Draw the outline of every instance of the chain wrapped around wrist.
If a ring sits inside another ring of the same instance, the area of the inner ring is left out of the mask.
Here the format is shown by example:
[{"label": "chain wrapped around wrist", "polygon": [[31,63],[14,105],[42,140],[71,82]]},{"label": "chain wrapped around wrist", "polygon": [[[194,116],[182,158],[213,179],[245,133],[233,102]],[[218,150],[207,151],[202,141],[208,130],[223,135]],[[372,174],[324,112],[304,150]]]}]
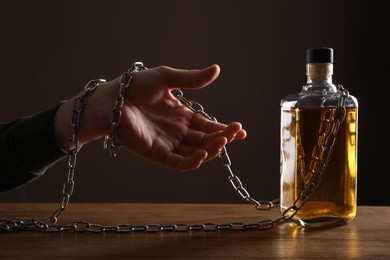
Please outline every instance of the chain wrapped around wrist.
[{"label": "chain wrapped around wrist", "polygon": [[119,86],[119,93],[113,108],[110,114],[110,135],[106,135],[104,139],[104,149],[110,157],[116,157],[116,153],[121,147],[120,143],[117,136],[117,126],[120,124],[122,116],[122,110],[124,103],[124,98],[125,92],[130,86],[132,79],[134,73],[143,70],[147,69],[142,62],[134,62],[130,69],[121,76]]}]

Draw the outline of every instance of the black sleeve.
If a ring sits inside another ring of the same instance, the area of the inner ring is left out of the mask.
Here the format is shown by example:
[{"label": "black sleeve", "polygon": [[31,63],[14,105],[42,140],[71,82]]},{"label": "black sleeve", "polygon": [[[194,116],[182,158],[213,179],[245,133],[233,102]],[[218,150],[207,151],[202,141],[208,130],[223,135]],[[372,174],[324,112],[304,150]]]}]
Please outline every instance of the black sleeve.
[{"label": "black sleeve", "polygon": [[57,145],[54,134],[53,125],[54,117],[57,110],[62,102],[47,110],[35,115],[21,118],[5,123],[0,123],[0,192],[10,190],[25,184],[42,175],[47,169],[60,160],[66,157],[66,152]]}]

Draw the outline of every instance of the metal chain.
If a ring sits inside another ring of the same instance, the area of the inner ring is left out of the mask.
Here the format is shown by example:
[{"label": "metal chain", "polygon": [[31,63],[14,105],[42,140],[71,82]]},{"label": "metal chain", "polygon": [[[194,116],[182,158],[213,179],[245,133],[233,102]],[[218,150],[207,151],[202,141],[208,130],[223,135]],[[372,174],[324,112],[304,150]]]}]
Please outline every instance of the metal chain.
[{"label": "metal chain", "polygon": [[121,121],[122,115],[122,109],[124,102],[124,98],[125,92],[129,87],[132,80],[132,73],[147,69],[142,62],[134,62],[130,69],[121,76],[119,86],[119,93],[113,108],[110,114],[110,125],[111,135],[106,135],[104,141],[104,150],[108,153],[110,157],[116,157],[116,153],[121,147],[121,146],[117,137],[116,130]]},{"label": "metal chain", "polygon": [[76,221],[66,225],[52,224],[47,224],[41,219],[33,219],[25,221],[23,220],[11,220],[4,218],[0,218],[0,232],[33,231],[56,232],[63,232],[68,231],[77,232],[100,233],[107,232],[126,233],[145,232],[152,233],[169,231],[170,232],[178,232],[201,231],[207,232],[210,231],[222,231],[229,230],[233,231],[256,230],[264,230],[273,227],[274,225],[272,220],[265,220],[252,223],[247,223],[237,222],[221,224],[212,223],[194,224],[187,224],[183,223],[166,225],[158,224],[148,224],[140,225],[128,224],[108,225],[104,225],[93,223],[86,221]]},{"label": "metal chain", "polygon": [[[75,100],[71,125],[72,127],[72,135],[69,142],[68,151],[68,176],[67,180],[64,184],[62,192],[63,196],[59,207],[50,217],[51,224],[44,222],[48,217],[44,218],[27,220],[12,220],[4,218],[0,218],[0,231],[15,231],[38,230],[49,232],[61,232],[66,231],[99,233],[102,232],[116,232],[120,233],[139,232],[154,232],[171,231],[175,232],[231,230],[235,231],[242,230],[263,230],[271,228],[280,221],[285,220],[290,220],[306,202],[310,197],[319,184],[323,176],[325,167],[331,156],[336,138],[339,128],[345,117],[345,101],[349,94],[340,84],[339,87],[340,99],[334,115],[336,119],[332,121],[332,125],[328,126],[332,130],[325,138],[320,145],[325,145],[326,152],[321,153],[321,159],[317,163],[309,183],[300,195],[289,208],[283,211],[281,215],[274,220],[268,219],[259,221],[255,223],[247,223],[235,222],[223,224],[208,223],[200,224],[174,224],[170,225],[152,224],[138,225],[126,224],[122,224],[111,226],[96,224],[86,221],[76,221],[67,225],[58,225],[57,221],[62,212],[65,210],[73,193],[74,185],[73,177],[76,164],[76,158],[79,148],[79,143],[77,139],[77,132],[81,114],[84,107],[84,98],[106,80],[99,79],[90,81],[85,87],[85,93]],[[110,148],[108,151],[110,156],[115,156],[120,145],[116,137],[116,128],[119,124],[122,115],[121,110],[124,100],[124,91],[128,88],[134,72],[147,68],[141,63],[134,63],[132,67],[121,77],[119,96],[111,114],[110,120],[111,124],[111,136],[105,138],[105,147]],[[279,200],[267,201],[262,200],[258,201],[252,198],[242,184],[239,178],[233,172],[231,168],[231,162],[225,146],[218,156],[229,175],[228,179],[235,190],[245,201],[253,203],[258,210],[270,209],[275,207]],[[206,113],[201,105],[197,102],[184,98],[182,91],[178,89],[170,91],[180,102],[194,112],[202,115],[210,120],[217,121],[215,117],[210,116]],[[324,122],[330,122],[324,117]]]},{"label": "metal chain", "polygon": [[80,148],[79,141],[77,138],[77,134],[79,126],[81,115],[83,111],[85,104],[84,99],[92,92],[101,84],[107,81],[104,79],[97,79],[89,81],[85,86],[83,94],[74,100],[73,112],[71,120],[71,136],[68,143],[68,165],[67,163],[68,170],[67,179],[63,186],[62,193],[62,197],[59,208],[51,215],[50,219],[53,224],[57,223],[58,218],[66,208],[73,193],[74,189],[74,176],[76,165],[76,158]]},{"label": "metal chain", "polygon": [[[244,187],[241,181],[238,176],[233,173],[231,166],[231,161],[229,156],[227,150],[226,146],[224,146],[219,154],[219,158],[223,166],[229,174],[228,179],[235,190],[241,197],[243,199],[248,202],[253,203],[258,210],[267,210],[277,206],[279,199],[274,199],[276,200],[270,201],[262,200],[258,201],[252,198],[248,192]],[[180,102],[186,106],[191,110],[196,113],[198,113],[210,120],[217,122],[216,117],[211,116],[206,113],[202,105],[195,101],[186,99],[183,95],[182,91],[178,89],[171,90],[171,92]]]}]

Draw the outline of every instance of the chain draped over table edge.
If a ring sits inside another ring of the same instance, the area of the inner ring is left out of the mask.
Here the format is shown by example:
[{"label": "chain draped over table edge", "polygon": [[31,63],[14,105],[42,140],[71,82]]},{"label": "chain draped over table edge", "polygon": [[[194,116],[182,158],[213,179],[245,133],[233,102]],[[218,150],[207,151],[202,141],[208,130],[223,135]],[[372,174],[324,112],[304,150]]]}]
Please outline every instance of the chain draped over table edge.
[{"label": "chain draped over table edge", "polygon": [[[31,231],[62,232],[66,231],[99,233],[104,232],[116,232],[120,233],[139,232],[147,232],[152,233],[166,231],[178,232],[199,231],[216,231],[229,230],[233,231],[254,230],[264,230],[272,228],[279,222],[291,220],[303,206],[317,187],[322,179],[325,167],[331,156],[339,127],[345,117],[345,102],[350,93],[342,86],[338,85],[340,96],[336,113],[337,117],[333,127],[334,131],[325,139],[330,139],[327,154],[320,159],[320,165],[315,171],[305,188],[291,206],[286,209],[275,219],[260,220],[255,223],[249,223],[235,222],[219,224],[214,223],[192,224],[177,223],[168,225],[156,224],[133,225],[129,224],[120,224],[111,226],[96,224],[86,221],[76,221],[70,224],[57,224],[58,219],[68,205],[74,189],[74,178],[77,154],[80,149],[77,133],[80,120],[85,104],[84,99],[96,89],[100,84],[105,83],[106,79],[95,79],[88,82],[84,88],[84,93],[75,99],[71,121],[72,134],[68,143],[68,173],[66,181],[63,185],[62,196],[59,207],[49,217],[35,218],[28,220],[12,220],[5,218],[0,218],[0,232]],[[104,137],[104,149],[110,157],[114,157],[121,146],[116,135],[116,127],[120,124],[125,92],[130,85],[134,73],[147,69],[142,62],[134,62],[127,72],[123,73],[120,79],[118,96],[110,115],[110,134]],[[231,161],[225,145],[218,156],[222,165],[228,173],[228,179],[235,190],[245,202],[254,203],[256,210],[268,210],[277,206],[280,202],[279,198],[270,201],[264,200],[255,200],[244,187],[239,177],[234,174],[231,165]],[[190,110],[201,115],[210,120],[217,121],[215,117],[208,115],[201,104],[195,101],[186,99],[180,89],[172,89],[171,94]]]}]

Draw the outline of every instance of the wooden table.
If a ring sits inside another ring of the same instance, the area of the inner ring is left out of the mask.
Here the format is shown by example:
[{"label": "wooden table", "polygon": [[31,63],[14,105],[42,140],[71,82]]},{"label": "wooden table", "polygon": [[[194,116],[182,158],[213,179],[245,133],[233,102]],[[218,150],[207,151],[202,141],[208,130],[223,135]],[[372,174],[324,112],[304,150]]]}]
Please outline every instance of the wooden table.
[{"label": "wooden table", "polygon": [[[62,259],[67,258],[94,259],[98,258],[111,259],[251,259],[259,258],[321,259],[390,259],[390,207],[379,207],[359,206],[357,217],[350,224],[323,229],[304,229],[285,222],[266,230],[256,230],[234,231],[230,230],[177,232],[171,231],[149,232],[144,231],[123,233],[113,232],[103,232],[99,233],[66,231],[60,232],[29,231],[17,232],[0,232],[0,259],[24,258],[29,259]],[[67,224],[82,220],[107,226],[113,226],[124,223],[139,225],[151,223],[167,225],[184,223],[197,224],[214,223],[218,224],[238,222],[253,223],[263,219],[274,219],[279,216],[278,209],[259,211],[249,204],[139,204],[99,203],[71,203],[58,220],[58,224]],[[49,216],[58,208],[58,203],[0,203],[0,217],[10,219],[30,219],[34,217]]]}]

